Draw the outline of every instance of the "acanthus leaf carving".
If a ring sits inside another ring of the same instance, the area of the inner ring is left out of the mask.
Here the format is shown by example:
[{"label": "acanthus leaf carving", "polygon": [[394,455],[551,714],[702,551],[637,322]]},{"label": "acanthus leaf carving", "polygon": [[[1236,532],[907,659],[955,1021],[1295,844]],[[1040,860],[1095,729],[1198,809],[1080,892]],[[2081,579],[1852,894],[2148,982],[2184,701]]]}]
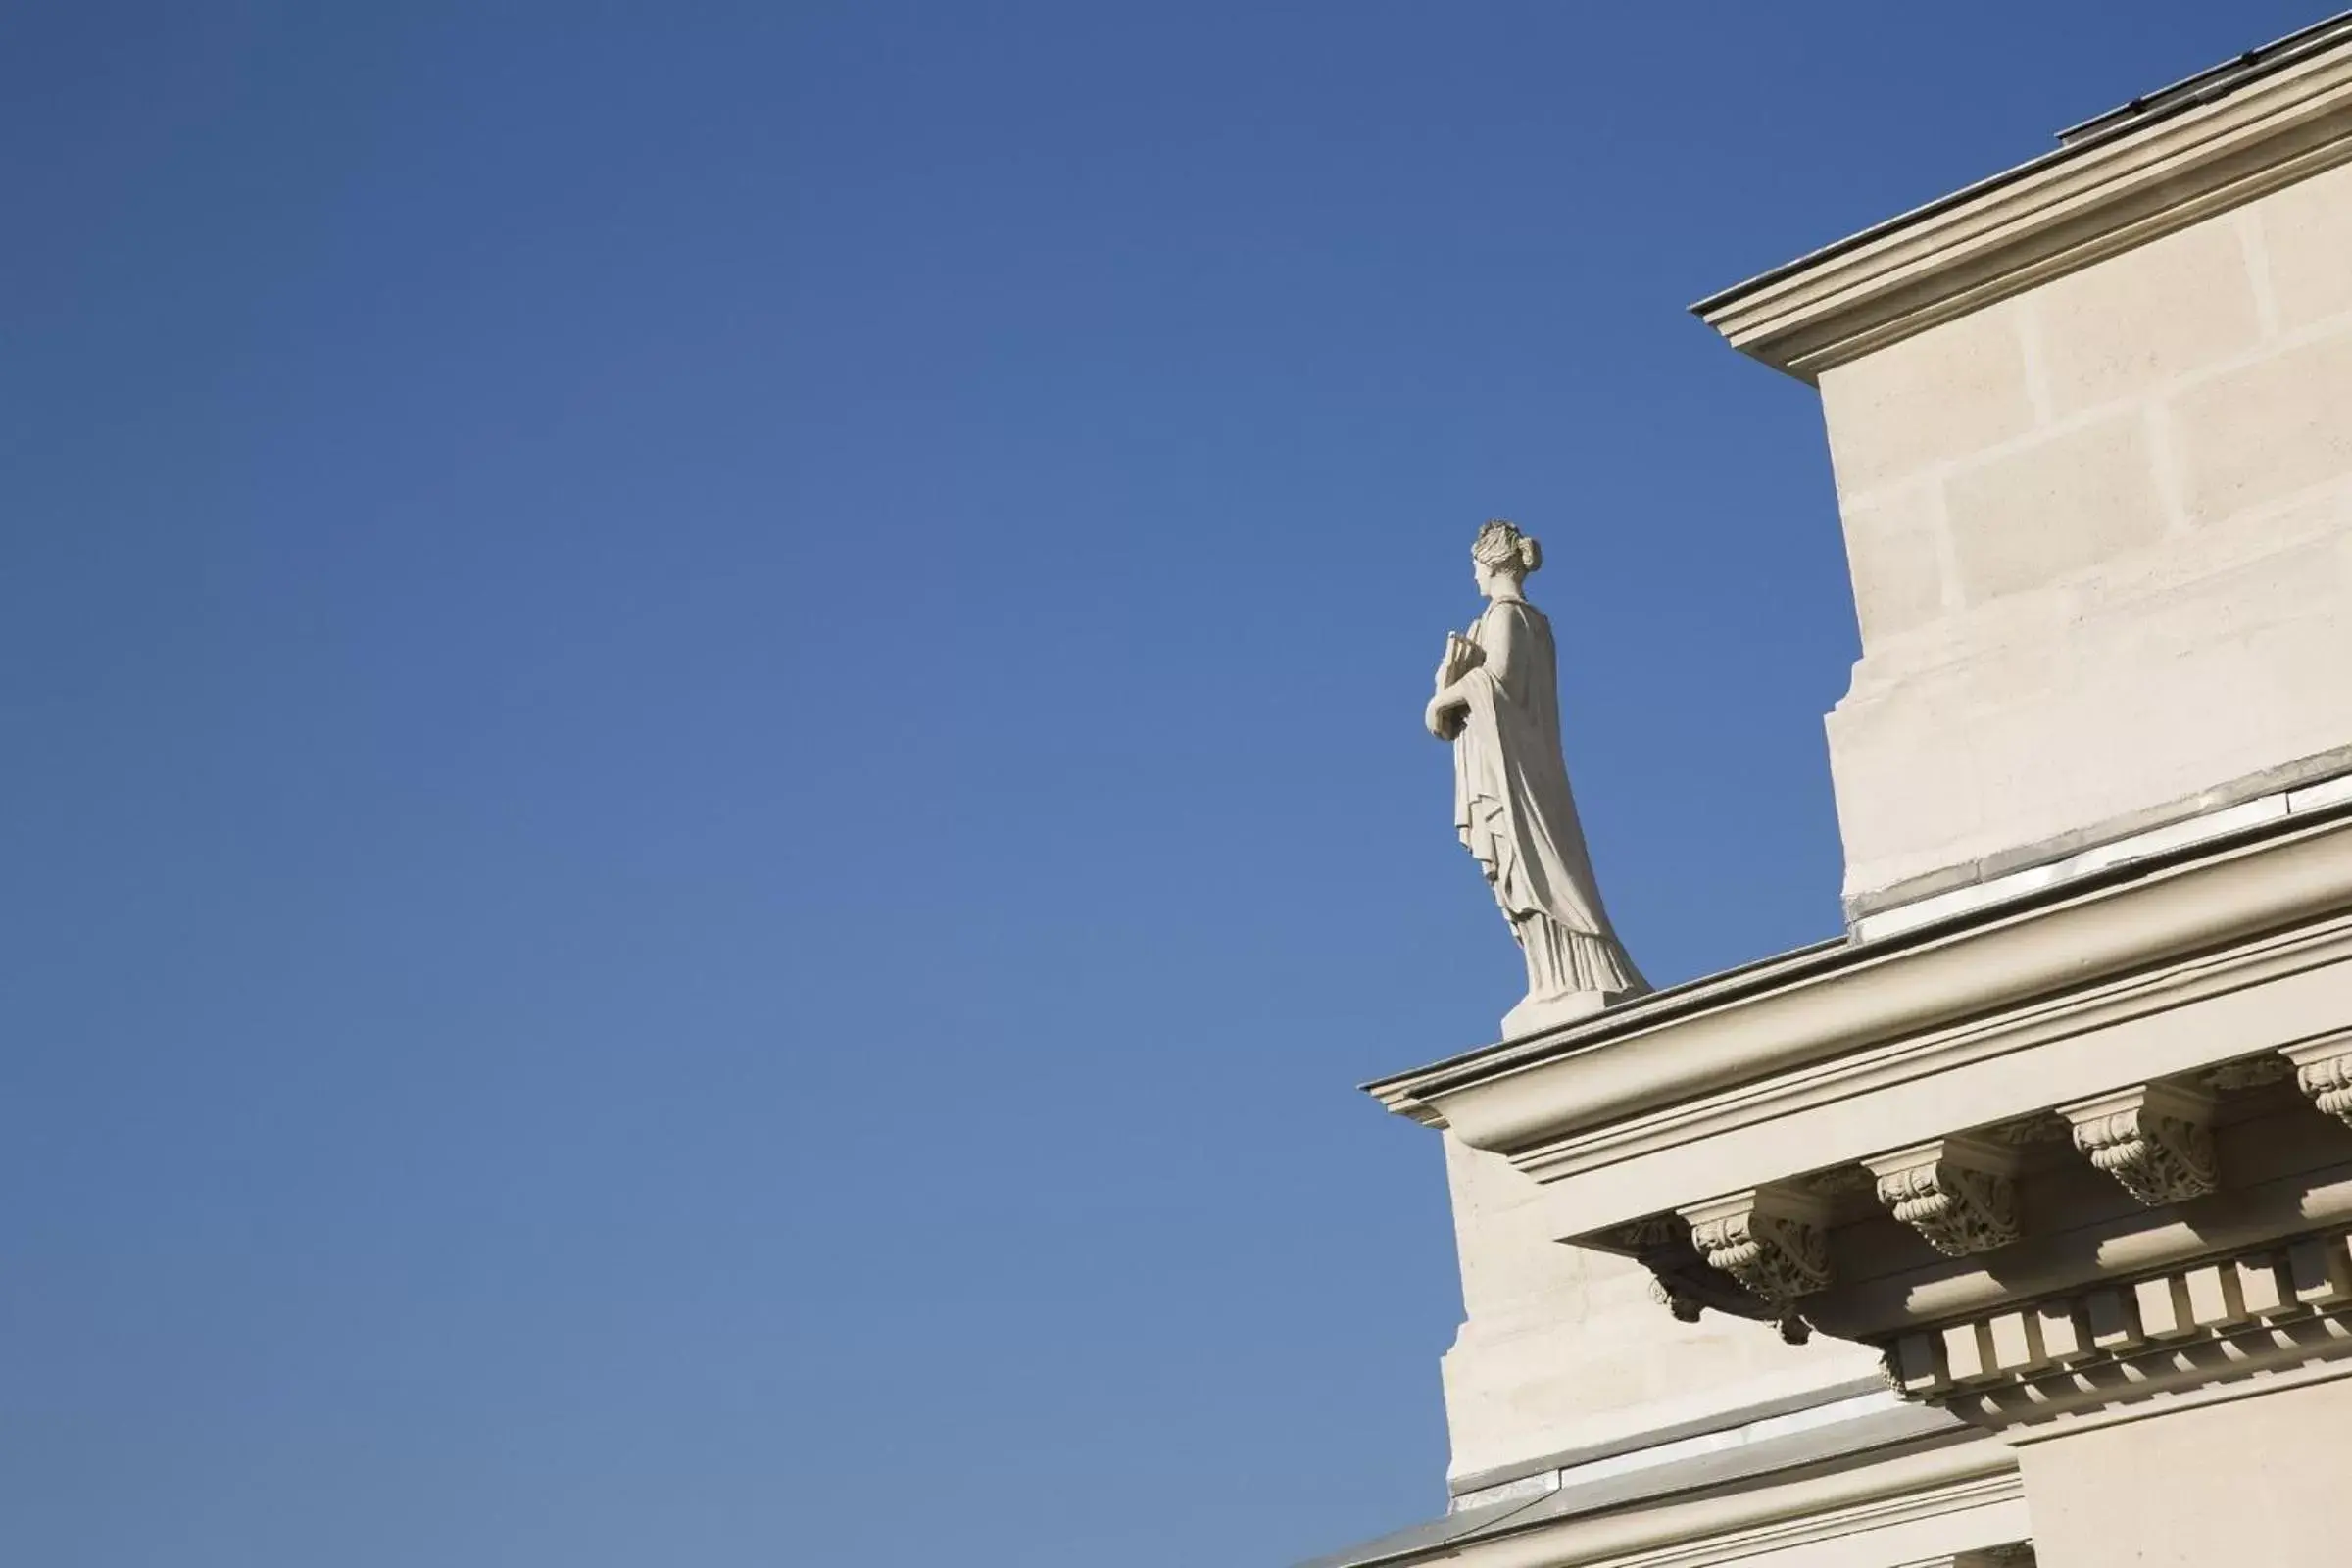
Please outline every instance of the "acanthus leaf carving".
[{"label": "acanthus leaf carving", "polygon": [[2261,1087],[2287,1077],[2293,1070],[2290,1064],[2275,1055],[2261,1054],[2222,1063],[2200,1074],[2197,1081],[2206,1090],[2225,1093]]},{"label": "acanthus leaf carving", "polygon": [[1832,1279],[1828,1235],[1817,1200],[1766,1187],[1687,1211],[1694,1247],[1708,1265],[1729,1275],[1776,1311],[1784,1336],[1798,1344],[1807,1330],[1793,1308],[1798,1298],[1826,1288]]},{"label": "acanthus leaf carving", "polygon": [[1653,1273],[1650,1290],[1653,1300],[1666,1308],[1677,1321],[1689,1323],[1699,1321],[1706,1304],[1690,1291],[1686,1285],[1665,1273]]},{"label": "acanthus leaf carving", "polygon": [[2065,1118],[2053,1112],[2041,1111],[2004,1123],[1981,1129],[1970,1135],[1974,1139],[1997,1145],[2020,1146],[2062,1140],[2069,1136],[2070,1125]]},{"label": "acanthus leaf carving", "polygon": [[2159,1081],[2062,1108],[2073,1126],[2074,1144],[2096,1168],[2112,1177],[2144,1205],[2155,1206],[2180,1202],[2215,1192],[2220,1182],[2210,1126],[2213,1102],[2209,1097]]},{"label": "acanthus leaf carving", "polygon": [[1987,1251],[2017,1241],[2021,1235],[2012,1152],[1991,1145],[1956,1138],[1920,1146],[1871,1161],[1880,1200],[1896,1220],[1910,1227],[1945,1255],[1962,1256]]},{"label": "acanthus leaf carving", "polygon": [[2281,1049],[2280,1054],[2292,1065],[2299,1090],[2322,1111],[2352,1125],[2352,1036],[2342,1036]]}]

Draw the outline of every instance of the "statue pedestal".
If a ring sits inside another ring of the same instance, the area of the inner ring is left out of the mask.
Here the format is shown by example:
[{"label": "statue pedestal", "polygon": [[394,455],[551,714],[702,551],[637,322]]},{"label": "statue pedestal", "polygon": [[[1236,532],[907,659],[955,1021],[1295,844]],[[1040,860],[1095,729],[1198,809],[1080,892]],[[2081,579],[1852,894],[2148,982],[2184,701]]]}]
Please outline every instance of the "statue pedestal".
[{"label": "statue pedestal", "polygon": [[1592,1015],[1631,995],[1627,992],[1579,991],[1540,997],[1531,996],[1518,1003],[1501,1020],[1501,1039],[1510,1040]]}]

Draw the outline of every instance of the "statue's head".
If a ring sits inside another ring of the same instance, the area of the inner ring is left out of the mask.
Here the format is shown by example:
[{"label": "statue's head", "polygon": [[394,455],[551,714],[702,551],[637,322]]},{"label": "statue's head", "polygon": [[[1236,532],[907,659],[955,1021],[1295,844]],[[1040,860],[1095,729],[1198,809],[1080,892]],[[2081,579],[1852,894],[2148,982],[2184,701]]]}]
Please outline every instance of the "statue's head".
[{"label": "statue's head", "polygon": [[1538,541],[1508,520],[1497,518],[1485,522],[1473,544],[1474,576],[1482,593],[1491,593],[1497,579],[1506,579],[1515,585],[1542,566],[1542,550]]}]

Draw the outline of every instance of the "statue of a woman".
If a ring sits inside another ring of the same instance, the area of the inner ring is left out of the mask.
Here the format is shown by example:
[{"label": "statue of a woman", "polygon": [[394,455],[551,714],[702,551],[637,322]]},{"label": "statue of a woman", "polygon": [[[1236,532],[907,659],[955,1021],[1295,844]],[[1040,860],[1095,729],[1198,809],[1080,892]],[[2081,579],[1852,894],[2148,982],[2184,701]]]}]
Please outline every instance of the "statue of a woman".
[{"label": "statue of a woman", "polygon": [[1468,635],[1451,635],[1424,719],[1432,734],[1454,745],[1456,830],[1480,864],[1525,955],[1529,995],[1502,1019],[1505,1039],[1598,1009],[1616,1000],[1649,990],[1610,927],[1576,813],[1561,746],[1554,644],[1549,622],[1523,595],[1524,578],[1542,564],[1540,544],[1508,521],[1497,519],[1484,525],[1472,548],[1475,583],[1490,604]]}]

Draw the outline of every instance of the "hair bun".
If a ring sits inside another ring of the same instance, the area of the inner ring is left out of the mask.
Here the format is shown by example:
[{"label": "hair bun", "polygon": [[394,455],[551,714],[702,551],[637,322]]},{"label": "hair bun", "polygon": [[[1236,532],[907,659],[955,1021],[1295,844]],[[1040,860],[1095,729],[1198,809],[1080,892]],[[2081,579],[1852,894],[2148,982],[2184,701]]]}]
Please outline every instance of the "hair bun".
[{"label": "hair bun", "polygon": [[1473,544],[1473,559],[1490,569],[1513,573],[1523,577],[1541,566],[1542,549],[1533,537],[1524,533],[1507,519],[1494,518],[1483,524]]}]

